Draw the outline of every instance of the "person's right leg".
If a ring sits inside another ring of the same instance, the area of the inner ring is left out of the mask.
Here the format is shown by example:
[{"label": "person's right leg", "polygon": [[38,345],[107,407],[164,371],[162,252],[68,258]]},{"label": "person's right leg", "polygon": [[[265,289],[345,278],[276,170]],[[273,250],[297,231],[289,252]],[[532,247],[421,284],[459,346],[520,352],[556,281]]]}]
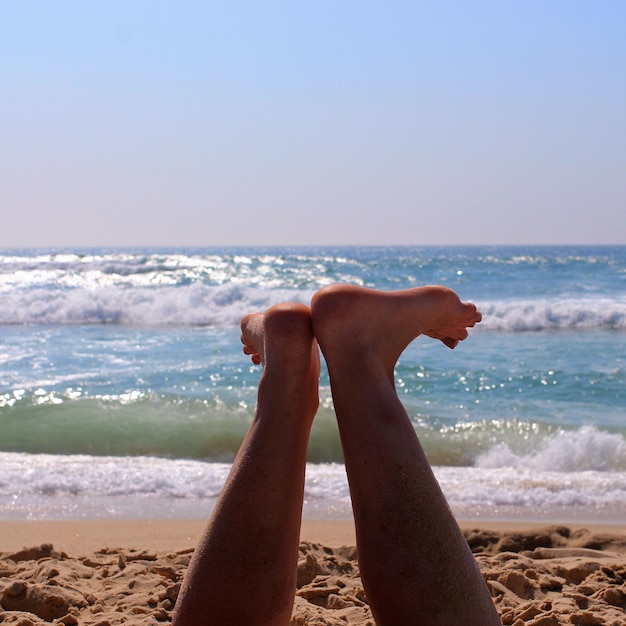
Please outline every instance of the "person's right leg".
[{"label": "person's right leg", "polygon": [[242,339],[244,350],[255,364],[264,364],[259,386],[257,411],[208,524],[206,532],[195,552],[181,589],[173,617],[173,626],[288,626],[296,589],[296,577],[308,438],[312,422],[318,406],[319,350],[313,337],[309,308],[301,304],[287,303],[270,308],[265,314],[258,313],[246,316],[242,322]]},{"label": "person's right leg", "polygon": [[312,301],[313,330],[327,362],[354,510],[360,572],[377,626],[495,626],[500,624],[492,599],[466,542],[448,506],[408,417],[395,391],[394,366],[405,347],[421,333],[437,338],[452,348],[467,336],[467,329],[482,319],[474,305],[461,303],[455,292],[441,287],[428,287],[386,293],[344,285],[336,285],[317,292]]}]

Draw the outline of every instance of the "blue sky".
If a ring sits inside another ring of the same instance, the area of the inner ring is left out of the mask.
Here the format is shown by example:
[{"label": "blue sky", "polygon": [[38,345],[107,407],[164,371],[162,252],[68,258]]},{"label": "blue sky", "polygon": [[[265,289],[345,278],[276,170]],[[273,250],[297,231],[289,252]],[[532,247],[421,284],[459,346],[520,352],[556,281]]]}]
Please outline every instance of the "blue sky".
[{"label": "blue sky", "polygon": [[0,246],[82,246],[314,244],[483,244],[626,243],[626,4],[620,0],[377,2],[284,2],[40,1],[0,2],[0,211]]}]

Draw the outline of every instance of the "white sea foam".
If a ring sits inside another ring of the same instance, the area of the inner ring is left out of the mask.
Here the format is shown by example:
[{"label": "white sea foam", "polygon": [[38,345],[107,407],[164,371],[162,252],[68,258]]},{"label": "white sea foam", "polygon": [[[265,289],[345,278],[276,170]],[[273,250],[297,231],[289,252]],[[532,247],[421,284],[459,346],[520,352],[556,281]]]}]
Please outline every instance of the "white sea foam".
[{"label": "white sea foam", "polygon": [[[208,463],[190,460],[173,460],[151,457],[94,457],[83,455],[33,455],[21,453],[0,453],[0,519],[49,518],[149,517],[204,517],[210,512],[230,470],[228,463]],[[315,516],[348,516],[350,512],[348,489],[343,466],[332,464],[308,465],[305,510]]]},{"label": "white sea foam", "polygon": [[592,426],[584,426],[577,430],[560,430],[541,442],[538,447],[530,452],[514,452],[506,443],[498,443],[477,458],[475,466],[482,469],[511,468],[564,472],[605,471],[626,471],[626,441],[621,434],[601,431]]},{"label": "white sea foam", "polygon": [[216,286],[208,286],[201,283],[194,283],[184,286],[162,286],[158,289],[137,287],[132,289],[116,286],[92,290],[78,289],[52,290],[40,288],[28,290],[9,290],[2,294],[0,305],[0,324],[117,324],[141,326],[179,325],[202,325],[220,327],[237,325],[243,315],[253,310],[262,310],[281,301],[309,299],[313,293],[282,289],[274,290],[242,286],[235,283]]},{"label": "white sea foam", "polygon": [[[218,285],[209,285],[199,281],[184,285],[137,286],[131,287],[116,284],[94,287],[54,288],[47,286],[16,289],[4,287],[0,301],[0,324],[115,324],[145,326],[174,325],[204,325],[218,327],[236,325],[244,314],[252,310],[261,310],[279,302],[289,300],[309,302],[315,289],[271,288],[234,282]],[[479,303],[484,318],[477,330],[506,331],[515,332],[560,329],[592,329],[597,328],[626,329],[626,300],[601,298],[565,299],[514,300]]]},{"label": "white sea foam", "polygon": [[561,329],[584,329],[603,328],[626,329],[626,300],[622,297],[611,299],[605,297],[572,299],[556,297],[552,299],[492,301],[479,304],[484,319],[478,328],[482,330],[521,331],[531,331]]},{"label": "white sea foam", "polygon": [[[206,517],[214,504],[230,468],[229,464],[141,457],[99,457],[0,453],[0,518],[9,519],[39,518],[158,517]],[[573,471],[565,472],[517,468],[435,467],[435,474],[453,510],[460,518],[551,519],[563,521],[618,521],[626,516],[626,472]],[[304,515],[309,518],[330,517],[349,517],[351,513],[350,497],[344,466],[340,464],[308,464],[307,469]]]},{"label": "white sea foam", "polygon": [[[624,268],[620,249],[538,249],[529,254],[504,249],[471,255],[453,248],[445,251],[425,248],[316,250],[300,251],[283,248],[269,252],[263,249],[90,251],[30,251],[0,254],[0,324],[66,324],[201,325],[222,326],[234,324],[252,308],[262,308],[286,299],[308,302],[314,290],[333,282],[364,284],[383,289],[408,287],[423,282],[444,282],[477,300],[485,318],[478,330],[519,331],[555,329],[626,328],[626,300],[620,275]],[[508,265],[517,265],[514,276]]]},{"label": "white sea foam", "polygon": [[626,472],[608,472],[586,471],[566,472],[500,467],[495,469],[446,467],[436,469],[437,478],[453,510],[460,518],[545,520],[564,522],[622,522],[626,514]]}]

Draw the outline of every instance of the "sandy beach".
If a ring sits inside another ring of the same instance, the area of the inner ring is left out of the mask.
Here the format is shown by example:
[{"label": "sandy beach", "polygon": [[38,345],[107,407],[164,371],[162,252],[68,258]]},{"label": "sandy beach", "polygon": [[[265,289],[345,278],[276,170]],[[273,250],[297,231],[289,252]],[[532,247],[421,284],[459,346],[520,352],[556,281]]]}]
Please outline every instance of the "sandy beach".
[{"label": "sandy beach", "polygon": [[[43,624],[110,626],[119,624],[142,625],[169,623],[181,581],[205,522],[200,520],[100,520],[96,521],[0,522],[0,623],[24,626]],[[468,522],[460,523],[491,591],[504,625],[558,626],[568,624],[619,626],[626,624],[626,526],[541,525],[528,523]],[[305,520],[302,530],[297,590],[291,626],[375,626],[359,577],[352,520]]]}]

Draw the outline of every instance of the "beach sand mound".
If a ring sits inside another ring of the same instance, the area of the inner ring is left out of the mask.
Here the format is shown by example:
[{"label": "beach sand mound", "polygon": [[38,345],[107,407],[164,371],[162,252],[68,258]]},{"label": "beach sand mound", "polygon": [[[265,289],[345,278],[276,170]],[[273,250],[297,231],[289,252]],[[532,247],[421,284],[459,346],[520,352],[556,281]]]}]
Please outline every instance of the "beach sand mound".
[{"label": "beach sand mound", "polygon": [[626,622],[626,537],[593,534],[583,529],[573,532],[568,527],[554,526],[525,533],[500,533],[477,530],[465,532],[469,544],[475,554],[505,626],[544,626],[579,625],[623,626]]},{"label": "beach sand mound", "polygon": [[[0,553],[0,621],[2,625],[32,626],[45,624],[99,626],[168,624],[171,620],[171,615],[192,551],[154,552],[138,549],[104,548],[88,555],[74,556],[55,551],[52,545],[46,544],[10,553]],[[594,534],[584,530],[572,532],[566,527],[554,526],[522,533],[510,533],[476,530],[465,531],[466,537],[483,573],[505,626],[540,626],[581,625],[621,626],[626,625],[626,537]],[[330,548],[317,543],[303,542],[300,547],[297,588],[291,626],[375,626],[360,579],[355,547]]]}]

